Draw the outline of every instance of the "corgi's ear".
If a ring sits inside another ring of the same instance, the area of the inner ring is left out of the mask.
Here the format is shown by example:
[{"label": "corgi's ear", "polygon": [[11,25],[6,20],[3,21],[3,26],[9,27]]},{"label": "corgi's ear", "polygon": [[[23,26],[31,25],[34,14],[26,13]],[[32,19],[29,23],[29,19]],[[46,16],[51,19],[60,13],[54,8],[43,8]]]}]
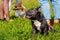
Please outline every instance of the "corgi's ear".
[{"label": "corgi's ear", "polygon": [[22,2],[19,3],[22,4]]}]

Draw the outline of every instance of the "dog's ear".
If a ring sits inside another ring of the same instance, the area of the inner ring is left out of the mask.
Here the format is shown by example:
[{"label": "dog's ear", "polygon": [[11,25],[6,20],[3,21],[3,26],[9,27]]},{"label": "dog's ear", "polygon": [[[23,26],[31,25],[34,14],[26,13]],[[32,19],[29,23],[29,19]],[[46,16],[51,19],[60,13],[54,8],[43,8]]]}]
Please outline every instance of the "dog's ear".
[{"label": "dog's ear", "polygon": [[40,11],[41,6],[38,6],[36,7],[35,8],[36,11]]}]

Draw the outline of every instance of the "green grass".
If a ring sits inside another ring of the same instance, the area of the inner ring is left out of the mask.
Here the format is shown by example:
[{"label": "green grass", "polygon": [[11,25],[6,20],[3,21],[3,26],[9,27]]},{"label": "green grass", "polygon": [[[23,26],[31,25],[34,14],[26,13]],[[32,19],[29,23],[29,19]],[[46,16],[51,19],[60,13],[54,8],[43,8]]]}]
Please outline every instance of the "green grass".
[{"label": "green grass", "polygon": [[[32,32],[32,28],[31,21],[29,19],[25,18],[20,18],[14,17],[14,11],[12,10],[14,7],[14,2],[13,0],[12,8],[10,14],[10,20],[8,21],[4,21],[0,20],[0,40],[60,40],[60,23],[56,24],[53,25],[53,26],[57,32],[53,33],[49,32],[50,33],[46,36],[47,35],[42,35],[39,33],[35,34],[35,35],[30,32]],[[38,0],[30,0],[32,1],[28,0],[22,0],[24,6],[28,9],[39,5],[40,4],[36,1]]]}]

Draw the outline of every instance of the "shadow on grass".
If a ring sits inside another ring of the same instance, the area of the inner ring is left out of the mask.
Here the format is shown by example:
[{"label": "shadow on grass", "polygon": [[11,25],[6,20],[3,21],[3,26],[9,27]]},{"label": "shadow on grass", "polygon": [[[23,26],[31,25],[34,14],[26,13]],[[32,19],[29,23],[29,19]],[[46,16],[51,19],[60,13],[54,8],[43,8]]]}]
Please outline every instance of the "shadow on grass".
[{"label": "shadow on grass", "polygon": [[10,19],[14,19],[19,17],[13,16],[11,16]]}]

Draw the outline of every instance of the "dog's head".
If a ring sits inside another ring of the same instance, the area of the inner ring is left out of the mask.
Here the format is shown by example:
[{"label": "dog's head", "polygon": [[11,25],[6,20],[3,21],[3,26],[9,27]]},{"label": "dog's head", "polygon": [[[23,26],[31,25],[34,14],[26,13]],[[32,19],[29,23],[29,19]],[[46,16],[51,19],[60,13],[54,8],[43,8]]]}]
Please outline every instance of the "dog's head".
[{"label": "dog's head", "polygon": [[30,19],[30,18],[34,18],[36,16],[37,12],[41,11],[38,9],[40,9],[40,5],[39,7],[32,8],[26,11],[26,17]]},{"label": "dog's head", "polygon": [[26,9],[24,5],[23,6],[22,2],[18,3],[15,3],[15,8],[12,10],[17,10],[26,11]]}]

